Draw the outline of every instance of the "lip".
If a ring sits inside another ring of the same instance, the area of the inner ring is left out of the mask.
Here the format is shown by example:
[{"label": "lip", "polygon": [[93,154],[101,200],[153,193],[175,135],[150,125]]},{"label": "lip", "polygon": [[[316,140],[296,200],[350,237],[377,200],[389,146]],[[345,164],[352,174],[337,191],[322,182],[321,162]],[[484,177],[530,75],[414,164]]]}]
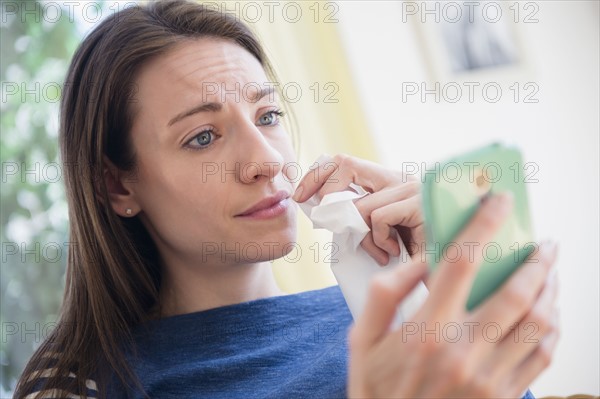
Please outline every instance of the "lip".
[{"label": "lip", "polygon": [[287,211],[289,204],[289,200],[290,194],[284,191],[278,191],[276,194],[265,198],[261,200],[240,214],[236,215],[236,217],[240,217],[258,219],[264,219],[278,216]]}]

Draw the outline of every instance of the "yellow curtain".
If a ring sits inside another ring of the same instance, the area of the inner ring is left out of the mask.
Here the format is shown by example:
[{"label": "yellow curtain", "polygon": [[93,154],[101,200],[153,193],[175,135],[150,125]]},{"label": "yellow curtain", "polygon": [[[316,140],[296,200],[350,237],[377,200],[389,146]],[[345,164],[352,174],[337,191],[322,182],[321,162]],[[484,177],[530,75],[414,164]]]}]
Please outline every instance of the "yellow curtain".
[{"label": "yellow curtain", "polygon": [[[294,1],[273,2],[271,7],[259,2],[205,2],[219,6],[222,11],[231,12],[251,26],[260,38],[277,73],[286,96],[290,100],[298,122],[299,162],[304,173],[318,156],[324,153],[332,154],[345,153],[377,161],[376,153],[350,72],[336,25],[337,13],[336,4],[331,2]],[[273,262],[274,273],[280,288],[290,294],[337,284],[327,262],[331,247],[331,233],[323,230],[313,230],[311,221],[298,209],[298,241],[293,251],[287,256]]]}]

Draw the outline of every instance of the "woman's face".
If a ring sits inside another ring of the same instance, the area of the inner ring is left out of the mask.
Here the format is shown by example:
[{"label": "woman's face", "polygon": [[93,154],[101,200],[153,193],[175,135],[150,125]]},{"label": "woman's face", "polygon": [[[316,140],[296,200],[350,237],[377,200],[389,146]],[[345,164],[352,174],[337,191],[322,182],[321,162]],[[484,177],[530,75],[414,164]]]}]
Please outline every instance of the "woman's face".
[{"label": "woman's face", "polygon": [[[248,51],[233,43],[218,39],[202,38],[177,45],[174,49],[144,66],[136,79],[135,118],[131,135],[137,161],[137,175],[131,188],[140,211],[139,216],[158,246],[164,260],[175,259],[186,264],[228,264],[256,262],[278,258],[289,252],[296,237],[296,207],[290,197],[294,187],[285,175],[286,164],[295,160],[291,141],[279,118],[280,102],[277,94],[267,89],[273,87],[260,64]],[[264,210],[249,214],[256,207]]]}]

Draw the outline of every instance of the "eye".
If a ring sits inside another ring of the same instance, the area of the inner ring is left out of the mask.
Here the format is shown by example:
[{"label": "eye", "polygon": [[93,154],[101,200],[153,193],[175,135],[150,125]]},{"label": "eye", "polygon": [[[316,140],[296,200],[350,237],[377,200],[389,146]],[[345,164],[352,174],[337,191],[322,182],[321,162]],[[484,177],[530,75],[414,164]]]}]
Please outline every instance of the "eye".
[{"label": "eye", "polygon": [[[197,150],[206,148],[211,145],[211,144],[215,139],[215,134],[213,130],[209,129],[202,131],[191,139],[187,144],[187,146],[193,149]],[[196,145],[190,145],[192,144],[198,144]]]},{"label": "eye", "polygon": [[283,112],[279,110],[271,110],[262,115],[259,119],[259,123],[264,126],[277,125],[279,122],[279,118],[284,116],[284,112]]}]

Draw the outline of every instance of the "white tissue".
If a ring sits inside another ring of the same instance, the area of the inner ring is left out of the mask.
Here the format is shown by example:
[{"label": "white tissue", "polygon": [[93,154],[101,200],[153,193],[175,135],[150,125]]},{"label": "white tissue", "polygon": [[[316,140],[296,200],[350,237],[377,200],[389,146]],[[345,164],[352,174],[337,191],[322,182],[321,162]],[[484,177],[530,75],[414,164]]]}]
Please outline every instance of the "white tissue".
[{"label": "white tissue", "polygon": [[[401,257],[391,257],[387,266],[382,267],[359,245],[370,230],[352,201],[370,194],[361,187],[351,183],[349,187],[352,191],[344,191],[331,193],[324,196],[320,202],[316,194],[303,203],[299,203],[300,207],[313,223],[313,228],[323,228],[333,232],[333,241],[330,267],[338,283],[353,317],[355,321],[363,310],[367,299],[369,282],[373,275],[389,268],[401,267],[405,262],[410,262],[410,258],[402,241],[398,238],[401,251]],[[394,330],[405,320],[411,317],[424,301],[428,294],[428,289],[420,282],[398,307],[397,313],[391,326]],[[316,162],[322,163],[325,156],[321,156]]]}]

